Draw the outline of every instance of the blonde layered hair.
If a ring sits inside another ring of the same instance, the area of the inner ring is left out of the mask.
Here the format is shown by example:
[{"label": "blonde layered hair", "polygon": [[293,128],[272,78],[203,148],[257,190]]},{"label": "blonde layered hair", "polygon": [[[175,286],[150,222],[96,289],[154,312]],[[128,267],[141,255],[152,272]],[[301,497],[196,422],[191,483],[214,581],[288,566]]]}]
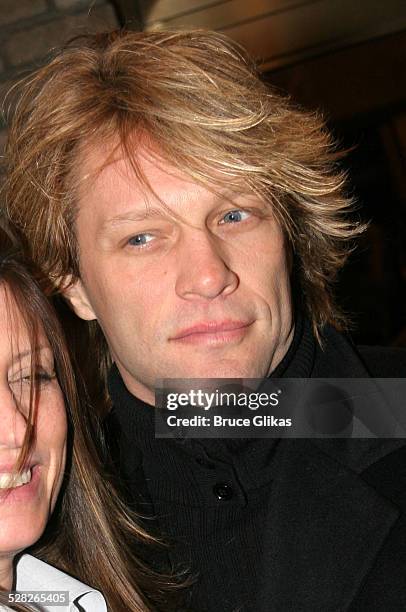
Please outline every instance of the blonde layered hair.
[{"label": "blonde layered hair", "polygon": [[7,152],[8,176],[5,194],[8,216],[21,228],[32,256],[46,274],[54,279],[58,291],[66,278],[80,276],[75,234],[76,195],[74,169],[80,147],[92,141],[119,138],[124,151],[137,172],[137,138],[146,133],[159,146],[160,154],[174,166],[204,185],[243,185],[269,203],[282,226],[293,254],[296,285],[317,337],[324,324],[331,323],[340,329],[346,322],[333,300],[332,286],[351,249],[352,239],[363,229],[348,218],[351,203],[343,190],[345,177],[337,166],[338,153],[319,116],[296,108],[261,81],[253,64],[243,49],[218,32],[196,31],[135,32],[120,31],[77,38],[21,84],[21,94],[10,130]]}]

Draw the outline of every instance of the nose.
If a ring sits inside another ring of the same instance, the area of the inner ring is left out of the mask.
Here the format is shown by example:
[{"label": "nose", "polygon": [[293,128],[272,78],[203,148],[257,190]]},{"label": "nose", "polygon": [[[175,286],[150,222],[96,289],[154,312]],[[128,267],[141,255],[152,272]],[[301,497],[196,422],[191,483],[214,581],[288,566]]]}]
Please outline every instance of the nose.
[{"label": "nose", "polygon": [[240,282],[236,273],[231,269],[219,239],[211,236],[208,232],[201,230],[196,230],[182,240],[182,244],[177,254],[178,258],[177,266],[178,272],[176,283],[176,292],[181,298],[189,300],[212,300],[219,296],[226,296],[234,292]]},{"label": "nose", "polygon": [[0,448],[13,449],[19,449],[22,447],[26,430],[27,422],[26,418],[20,408],[17,400],[7,383],[1,384],[0,395]]}]

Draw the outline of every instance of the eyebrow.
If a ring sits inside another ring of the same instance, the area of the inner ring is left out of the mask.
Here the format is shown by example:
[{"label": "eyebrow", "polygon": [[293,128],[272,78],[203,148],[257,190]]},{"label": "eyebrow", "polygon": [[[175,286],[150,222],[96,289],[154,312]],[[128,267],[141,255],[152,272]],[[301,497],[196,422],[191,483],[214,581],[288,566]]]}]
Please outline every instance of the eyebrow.
[{"label": "eyebrow", "polygon": [[101,229],[102,232],[107,229],[126,222],[146,220],[146,219],[164,217],[165,215],[163,209],[155,208],[149,208],[145,211],[132,210],[115,216],[107,220],[102,224]]},{"label": "eyebrow", "polygon": [[[33,354],[32,348],[30,348],[18,353],[17,355],[13,356],[12,363],[13,366],[17,361],[21,361],[24,358]],[[51,348],[45,345],[41,345],[37,347],[36,353],[39,353],[45,350],[50,350],[52,353]]]}]

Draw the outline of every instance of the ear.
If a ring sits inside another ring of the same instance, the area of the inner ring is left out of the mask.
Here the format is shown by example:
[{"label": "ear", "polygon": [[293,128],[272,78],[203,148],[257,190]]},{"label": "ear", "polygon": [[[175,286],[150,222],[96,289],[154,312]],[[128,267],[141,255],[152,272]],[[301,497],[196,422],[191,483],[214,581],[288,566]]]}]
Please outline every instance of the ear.
[{"label": "ear", "polygon": [[68,302],[78,317],[85,320],[94,320],[97,318],[91,305],[85,288],[81,280],[79,279],[74,279],[62,292],[63,296]]}]

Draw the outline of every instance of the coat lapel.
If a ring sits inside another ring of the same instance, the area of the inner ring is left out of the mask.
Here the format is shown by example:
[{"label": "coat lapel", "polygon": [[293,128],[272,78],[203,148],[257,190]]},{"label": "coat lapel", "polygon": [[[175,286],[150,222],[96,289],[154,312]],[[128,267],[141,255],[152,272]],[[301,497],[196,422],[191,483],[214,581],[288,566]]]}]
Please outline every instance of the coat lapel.
[{"label": "coat lapel", "polygon": [[[274,463],[277,467],[273,482],[273,488],[267,520],[268,524],[264,525],[264,552],[267,574],[275,578],[260,585],[258,609],[309,612],[320,610],[324,612],[343,612],[349,609],[351,603],[373,563],[391,528],[398,518],[399,512],[395,506],[362,480],[353,468],[338,459],[344,454],[340,447],[341,440],[307,440],[282,440],[277,449]],[[361,457],[370,456],[366,445]],[[391,444],[399,441],[387,441],[388,451]],[[370,445],[377,445],[379,441],[370,441]]]}]

